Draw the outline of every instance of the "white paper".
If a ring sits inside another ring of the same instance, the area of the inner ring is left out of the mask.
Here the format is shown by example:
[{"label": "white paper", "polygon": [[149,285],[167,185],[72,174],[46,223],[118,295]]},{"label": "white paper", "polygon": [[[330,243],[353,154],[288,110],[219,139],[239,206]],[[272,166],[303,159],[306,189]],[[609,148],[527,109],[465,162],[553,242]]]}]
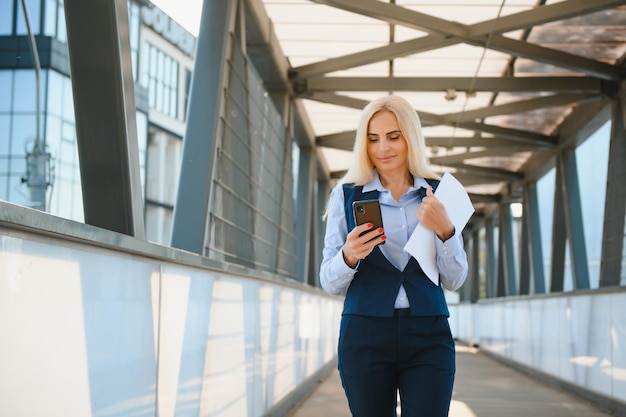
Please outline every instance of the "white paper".
[{"label": "white paper", "polygon": [[[444,206],[450,219],[455,227],[457,233],[461,232],[474,212],[474,208],[468,195],[464,188],[456,178],[451,174],[446,172],[443,176],[441,181],[435,192],[435,196]],[[435,241],[436,237],[434,231],[426,228],[419,223],[403,249],[409,253],[417,260],[423,270],[429,278],[435,285],[439,285],[439,273],[436,261],[436,245]]]}]

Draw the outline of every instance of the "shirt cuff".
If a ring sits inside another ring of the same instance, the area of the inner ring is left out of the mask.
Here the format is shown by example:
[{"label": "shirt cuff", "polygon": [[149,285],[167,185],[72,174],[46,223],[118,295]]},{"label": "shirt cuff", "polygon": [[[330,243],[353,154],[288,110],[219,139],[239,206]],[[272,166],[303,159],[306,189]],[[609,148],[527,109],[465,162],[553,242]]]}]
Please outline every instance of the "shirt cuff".
[{"label": "shirt cuff", "polygon": [[331,281],[326,282],[330,288],[332,293],[337,293],[343,291],[351,282],[360,264],[360,259],[354,269],[347,265],[343,257],[342,251],[340,250],[331,262],[330,267],[332,272],[332,276],[337,277]]},{"label": "shirt cuff", "polygon": [[455,228],[455,234],[444,242],[443,242],[437,237],[435,238],[437,251],[438,256],[443,257],[453,257],[463,250],[463,246],[462,235],[458,233]]}]

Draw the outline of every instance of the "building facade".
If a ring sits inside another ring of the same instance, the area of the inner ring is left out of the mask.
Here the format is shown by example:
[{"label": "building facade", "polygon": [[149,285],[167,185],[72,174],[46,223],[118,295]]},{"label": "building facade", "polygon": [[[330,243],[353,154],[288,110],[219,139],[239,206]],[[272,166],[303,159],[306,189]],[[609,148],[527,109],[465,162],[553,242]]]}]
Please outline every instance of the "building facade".
[{"label": "building facade", "polygon": [[[21,0],[0,0],[0,199],[41,210],[70,220],[84,221],[80,175],[64,12],[62,0],[26,0],[26,14]],[[130,40],[135,87],[137,132],[145,207],[146,236],[149,241],[169,244],[172,216],[178,180],[180,159],[196,41],[194,36],[156,7],[131,0],[128,4]],[[32,53],[31,34],[36,43],[38,62]]]}]

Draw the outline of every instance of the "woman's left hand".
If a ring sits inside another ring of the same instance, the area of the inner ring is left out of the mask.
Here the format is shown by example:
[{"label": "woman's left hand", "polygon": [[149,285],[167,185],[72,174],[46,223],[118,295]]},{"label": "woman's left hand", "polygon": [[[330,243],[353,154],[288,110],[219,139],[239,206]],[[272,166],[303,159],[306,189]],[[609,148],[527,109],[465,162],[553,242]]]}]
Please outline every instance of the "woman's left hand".
[{"label": "woman's left hand", "polygon": [[425,227],[434,231],[441,240],[445,241],[453,236],[455,231],[454,226],[451,221],[444,206],[434,195],[431,187],[429,186],[427,190],[426,195],[422,200],[417,212],[418,221]]}]

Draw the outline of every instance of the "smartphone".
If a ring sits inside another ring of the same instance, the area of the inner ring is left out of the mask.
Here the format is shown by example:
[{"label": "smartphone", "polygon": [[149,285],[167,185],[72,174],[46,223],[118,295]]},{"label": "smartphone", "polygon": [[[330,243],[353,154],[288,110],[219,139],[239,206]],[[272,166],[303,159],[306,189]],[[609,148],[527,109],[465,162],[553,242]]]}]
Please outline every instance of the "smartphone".
[{"label": "smartphone", "polygon": [[[354,216],[356,226],[366,223],[373,223],[373,229],[382,228],[383,226],[381,211],[379,201],[377,200],[362,200],[358,201],[354,201],[352,205]],[[384,240],[381,244],[385,244]]]}]

